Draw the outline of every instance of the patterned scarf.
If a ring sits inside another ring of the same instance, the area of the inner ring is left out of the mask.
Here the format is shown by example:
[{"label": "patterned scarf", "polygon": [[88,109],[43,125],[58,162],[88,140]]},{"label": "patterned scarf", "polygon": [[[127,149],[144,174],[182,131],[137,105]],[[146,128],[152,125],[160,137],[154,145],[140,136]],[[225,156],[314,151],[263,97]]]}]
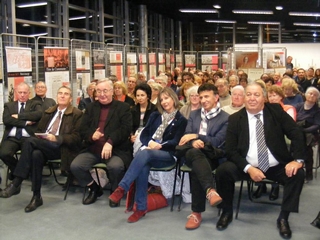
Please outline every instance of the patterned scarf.
[{"label": "patterned scarf", "polygon": [[152,137],[156,142],[160,143],[162,142],[163,134],[170,121],[170,120],[174,118],[178,110],[176,110],[171,113],[163,112],[162,117],[162,122]]},{"label": "patterned scarf", "polygon": [[201,118],[202,120],[200,124],[199,134],[202,135],[207,135],[207,131],[208,121],[209,120],[213,118],[219,114],[221,110],[220,105],[220,103],[218,102],[215,108],[211,109],[207,114],[203,108],[201,108]]}]

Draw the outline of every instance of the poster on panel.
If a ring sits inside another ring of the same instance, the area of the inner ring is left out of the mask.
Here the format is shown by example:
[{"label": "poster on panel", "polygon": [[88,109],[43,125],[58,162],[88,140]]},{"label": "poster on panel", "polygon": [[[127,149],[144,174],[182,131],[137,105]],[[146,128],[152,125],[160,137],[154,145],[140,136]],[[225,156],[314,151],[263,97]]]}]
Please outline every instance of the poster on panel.
[{"label": "poster on panel", "polygon": [[94,75],[94,79],[102,79],[106,77],[105,64],[105,52],[102,50],[93,50],[93,57]]},{"label": "poster on panel", "polygon": [[86,88],[89,84],[91,82],[90,69],[90,52],[86,50],[80,49],[82,50],[79,49],[75,50],[76,62],[76,82],[77,96],[76,100],[77,104],[79,103],[81,98],[85,96],[86,92]]},{"label": "poster on panel", "polygon": [[286,59],[285,56],[285,52],[284,50],[274,49],[264,49],[263,52],[263,67],[267,69],[280,68],[285,68]]},{"label": "poster on panel", "polygon": [[196,55],[194,54],[185,54],[184,58],[185,60],[185,67],[188,68],[186,67],[191,68],[196,67]]},{"label": "poster on panel", "polygon": [[153,79],[157,76],[156,69],[156,57],[155,53],[149,53],[149,70],[150,78]]},{"label": "poster on panel", "polygon": [[180,68],[181,72],[183,70],[182,67],[183,69],[182,60],[182,55],[180,54],[176,54],[176,67]]},{"label": "poster on panel", "polygon": [[121,65],[112,65],[110,66],[111,74],[111,75],[115,75],[119,81],[123,81],[123,66]]},{"label": "poster on panel", "polygon": [[147,57],[146,53],[139,53],[139,72],[142,72],[146,77],[147,75]]},{"label": "poster on panel", "polygon": [[245,52],[239,51],[241,52],[235,52],[236,68],[237,69],[242,68],[240,69],[246,68],[244,69],[251,68],[255,68],[258,60],[258,52]]},{"label": "poster on panel", "polygon": [[112,64],[117,63],[123,63],[123,59],[122,52],[120,51],[110,51],[110,56],[109,54],[110,59],[110,63]]},{"label": "poster on panel", "polygon": [[214,70],[218,70],[218,54],[202,54],[201,57],[201,70],[203,71],[210,72]]}]

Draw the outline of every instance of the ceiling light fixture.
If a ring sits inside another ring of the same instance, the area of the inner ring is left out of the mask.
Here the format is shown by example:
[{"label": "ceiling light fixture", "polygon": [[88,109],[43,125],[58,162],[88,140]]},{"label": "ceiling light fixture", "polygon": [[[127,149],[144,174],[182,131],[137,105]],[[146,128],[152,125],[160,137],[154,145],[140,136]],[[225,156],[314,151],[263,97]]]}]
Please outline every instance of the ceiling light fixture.
[{"label": "ceiling light fixture", "polygon": [[25,8],[32,7],[43,6],[47,5],[47,2],[36,2],[34,3],[18,4],[17,5],[18,8]]},{"label": "ceiling light fixture", "polygon": [[272,15],[273,13],[273,11],[256,10],[255,10],[233,10],[232,12],[236,14],[252,14],[267,15]]},{"label": "ceiling light fixture", "polygon": [[275,9],[278,10],[283,10],[283,7],[281,6],[276,6]]},{"label": "ceiling light fixture", "polygon": [[280,22],[273,22],[259,21],[248,21],[248,24],[254,24],[269,25],[280,25]]},{"label": "ceiling light fixture", "polygon": [[216,4],[212,6],[216,9],[221,9],[221,6],[217,4]]},{"label": "ceiling light fixture", "polygon": [[220,23],[235,24],[236,22],[237,21],[227,20],[205,20],[205,22],[212,23]]},{"label": "ceiling light fixture", "polygon": [[213,9],[212,10],[208,9],[179,9],[180,12],[187,13],[218,13],[218,11]]},{"label": "ceiling light fixture", "polygon": [[295,22],[297,23],[293,23],[293,25],[297,26],[301,26],[316,27],[320,27],[320,23],[307,23]]},{"label": "ceiling light fixture", "polygon": [[292,16],[299,16],[314,17],[320,17],[320,13],[314,12],[289,12],[289,15]]}]

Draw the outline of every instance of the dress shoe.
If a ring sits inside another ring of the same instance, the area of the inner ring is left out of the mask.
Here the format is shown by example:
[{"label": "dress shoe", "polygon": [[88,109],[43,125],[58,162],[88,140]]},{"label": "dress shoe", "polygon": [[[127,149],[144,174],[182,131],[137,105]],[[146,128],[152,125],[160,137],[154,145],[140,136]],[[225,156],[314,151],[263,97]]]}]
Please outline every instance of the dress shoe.
[{"label": "dress shoe", "polygon": [[15,177],[14,176],[13,171],[9,171],[8,174],[8,180],[12,181]]},{"label": "dress shoe", "polygon": [[262,183],[263,184],[260,184],[255,192],[253,193],[252,198],[257,199],[261,197],[262,193],[266,193],[267,189],[266,184]]},{"label": "dress shoe", "polygon": [[103,195],[103,191],[102,188],[99,187],[98,189],[93,189],[89,188],[89,194],[85,200],[83,202],[84,205],[88,205],[94,203],[97,199],[99,197]]},{"label": "dress shoe", "polygon": [[214,189],[210,189],[206,196],[206,198],[207,198],[209,202],[212,207],[217,206],[218,204],[222,202],[222,198],[220,196]]},{"label": "dress shoe", "polygon": [[219,230],[223,230],[227,228],[230,222],[231,223],[233,219],[233,214],[231,213],[226,212],[222,212],[221,216],[216,225],[216,228]]},{"label": "dress shoe", "polygon": [[311,224],[312,225],[320,229],[320,212],[319,212],[317,217],[316,218]]},{"label": "dress shoe", "polygon": [[193,212],[188,216],[188,220],[185,226],[186,229],[188,230],[192,230],[198,228],[200,225],[202,220],[201,213]]},{"label": "dress shoe", "polygon": [[8,187],[6,187],[3,191],[2,189],[1,195],[0,197],[5,198],[10,198],[11,196],[19,194],[21,190],[21,184],[19,187],[15,187],[11,182]]},{"label": "dress shoe", "polygon": [[141,218],[147,213],[147,210],[136,210],[127,220],[128,223],[132,223],[136,222]]},{"label": "dress shoe", "polygon": [[274,200],[278,199],[279,195],[279,185],[274,186],[276,187],[272,187],[269,197],[270,202],[271,201],[276,201]]},{"label": "dress shoe", "polygon": [[118,203],[112,202],[114,201],[109,200],[109,206],[112,208],[119,207],[120,205],[120,200]]},{"label": "dress shoe", "polygon": [[117,187],[113,193],[109,196],[109,200],[113,202],[114,203],[119,203],[120,201],[124,195],[125,191],[122,187],[118,186],[120,187]]},{"label": "dress shoe", "polygon": [[277,221],[277,228],[278,226],[280,236],[285,239],[290,239],[292,235],[292,234],[288,221],[284,219],[281,219]]},{"label": "dress shoe", "polygon": [[43,201],[41,195],[40,197],[34,196],[33,196],[29,204],[26,206],[25,211],[26,212],[31,212],[37,209],[38,207],[43,205]]}]

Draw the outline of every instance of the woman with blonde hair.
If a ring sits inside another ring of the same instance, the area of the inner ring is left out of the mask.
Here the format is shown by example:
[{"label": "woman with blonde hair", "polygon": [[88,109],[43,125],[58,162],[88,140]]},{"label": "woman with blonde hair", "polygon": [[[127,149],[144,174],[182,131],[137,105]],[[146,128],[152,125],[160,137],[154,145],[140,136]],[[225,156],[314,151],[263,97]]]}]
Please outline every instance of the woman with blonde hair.
[{"label": "woman with blonde hair", "polygon": [[199,96],[198,91],[199,86],[193,86],[187,90],[187,95],[188,101],[180,110],[181,114],[187,119],[188,119],[191,111],[199,109],[201,107],[200,100]]},{"label": "woman with blonde hair", "polygon": [[298,104],[299,103],[304,101],[303,97],[300,92],[297,84],[293,79],[289,78],[285,78],[282,80],[282,84],[281,86],[283,91],[285,95],[283,102],[286,105],[290,105],[294,106]]},{"label": "woman with blonde hair", "polygon": [[148,85],[151,87],[152,92],[150,101],[151,103],[156,105],[157,103],[159,93],[163,88],[159,83],[153,82]]},{"label": "woman with blonde hair", "polygon": [[133,99],[127,95],[128,93],[128,91],[126,85],[121,81],[116,81],[113,86],[114,90],[114,99],[119,101],[128,103],[130,106],[131,107],[135,105],[135,103]]}]

